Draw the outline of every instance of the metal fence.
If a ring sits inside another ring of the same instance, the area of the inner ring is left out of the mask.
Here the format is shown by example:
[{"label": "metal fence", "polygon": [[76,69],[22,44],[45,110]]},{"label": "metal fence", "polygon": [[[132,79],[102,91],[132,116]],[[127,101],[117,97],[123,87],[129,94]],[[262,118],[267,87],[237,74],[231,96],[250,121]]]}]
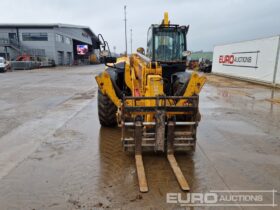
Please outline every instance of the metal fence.
[{"label": "metal fence", "polygon": [[0,38],[0,46],[9,47],[20,48],[20,44],[19,43],[16,39],[12,39]]},{"label": "metal fence", "polygon": [[23,48],[25,49],[21,49],[22,54],[25,54],[23,53],[33,56],[46,56],[45,49],[31,49]]},{"label": "metal fence", "polygon": [[17,41],[19,40],[14,39],[0,38],[0,46],[4,47],[8,47],[12,48],[17,51],[18,56],[19,55],[26,54],[33,56],[46,56],[46,54],[45,49],[31,48],[26,47],[22,45]]}]

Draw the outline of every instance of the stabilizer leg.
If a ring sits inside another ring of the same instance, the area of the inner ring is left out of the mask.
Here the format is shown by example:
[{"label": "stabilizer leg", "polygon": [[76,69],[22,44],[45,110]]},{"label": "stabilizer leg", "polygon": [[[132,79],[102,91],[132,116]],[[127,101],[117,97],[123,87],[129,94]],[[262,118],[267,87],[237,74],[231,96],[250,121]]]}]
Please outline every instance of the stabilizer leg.
[{"label": "stabilizer leg", "polygon": [[175,175],[180,186],[182,190],[187,191],[191,190],[179,166],[176,160],[174,155],[174,151],[173,147],[174,141],[175,123],[173,121],[169,121],[168,124],[167,143],[167,150],[168,152],[167,157],[171,167]]}]

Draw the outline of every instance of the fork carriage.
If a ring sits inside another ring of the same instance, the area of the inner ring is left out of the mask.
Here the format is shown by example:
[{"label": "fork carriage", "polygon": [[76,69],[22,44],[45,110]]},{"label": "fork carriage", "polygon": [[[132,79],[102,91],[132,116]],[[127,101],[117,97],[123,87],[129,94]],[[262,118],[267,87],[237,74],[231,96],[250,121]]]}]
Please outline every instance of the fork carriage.
[{"label": "fork carriage", "polygon": [[[196,131],[199,119],[195,116],[199,115],[198,108],[198,96],[187,97],[179,96],[169,96],[147,97],[129,97],[124,96],[121,111],[121,120],[119,123],[122,129],[122,143],[125,151],[133,152],[138,150],[143,151],[168,152],[185,151],[194,151],[196,143]],[[155,106],[149,106],[137,105],[137,102],[146,100],[154,101]],[[185,105],[181,106],[171,105],[180,100],[186,100]],[[127,105],[126,100],[132,101],[131,105]],[[136,127],[141,131],[135,132]]]}]

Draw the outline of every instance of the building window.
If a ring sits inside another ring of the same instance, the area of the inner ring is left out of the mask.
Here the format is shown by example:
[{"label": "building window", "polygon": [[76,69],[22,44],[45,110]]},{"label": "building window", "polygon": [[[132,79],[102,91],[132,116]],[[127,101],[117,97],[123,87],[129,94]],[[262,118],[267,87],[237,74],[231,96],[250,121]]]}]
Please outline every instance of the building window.
[{"label": "building window", "polygon": [[41,33],[37,32],[39,33],[22,33],[22,40],[25,41],[48,41],[48,34],[46,33]]},{"label": "building window", "polygon": [[62,44],[63,40],[63,36],[59,34],[56,34],[56,40],[57,42],[61,42]]},{"label": "building window", "polygon": [[71,39],[69,37],[65,37],[65,43],[67,44],[71,44]]}]

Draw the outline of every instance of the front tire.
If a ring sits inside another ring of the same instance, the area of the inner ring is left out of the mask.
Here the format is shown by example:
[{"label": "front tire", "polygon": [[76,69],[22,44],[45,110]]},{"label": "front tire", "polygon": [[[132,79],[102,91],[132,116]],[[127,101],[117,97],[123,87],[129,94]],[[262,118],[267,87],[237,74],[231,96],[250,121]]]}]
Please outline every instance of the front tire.
[{"label": "front tire", "polygon": [[99,89],[98,94],[98,112],[99,120],[101,125],[107,127],[112,127],[117,125],[117,120],[116,116],[117,108],[113,102],[112,102],[108,96],[102,94],[102,93]]}]

